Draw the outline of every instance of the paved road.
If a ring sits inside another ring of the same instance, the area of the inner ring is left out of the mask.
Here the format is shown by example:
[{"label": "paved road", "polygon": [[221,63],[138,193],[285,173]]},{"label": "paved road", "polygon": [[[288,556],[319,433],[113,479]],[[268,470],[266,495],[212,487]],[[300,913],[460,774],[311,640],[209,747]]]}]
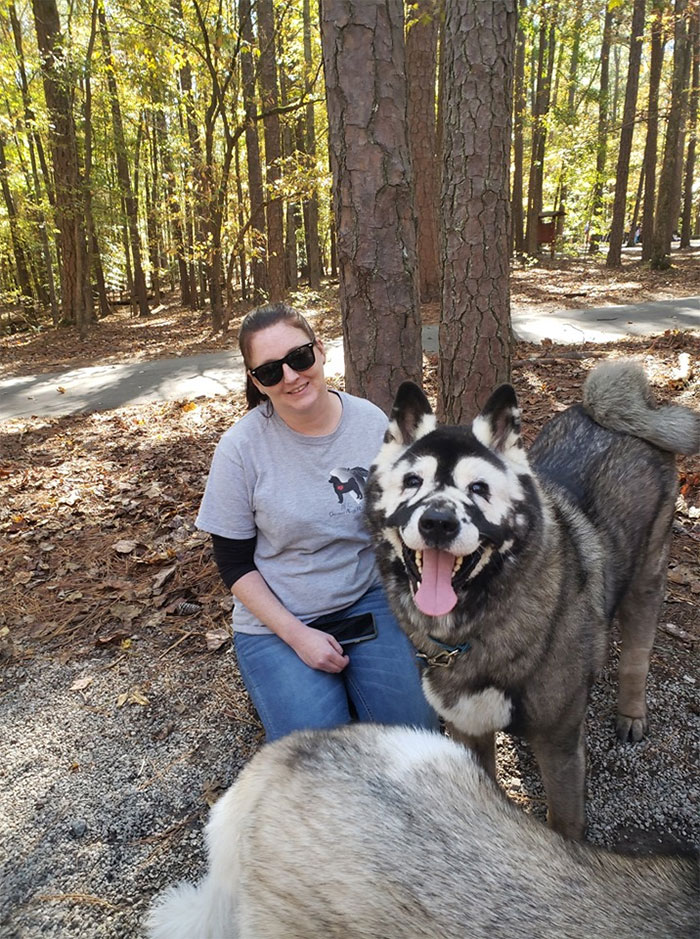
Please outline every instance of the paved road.
[{"label": "paved road", "polygon": [[[163,400],[192,399],[202,395],[211,396],[239,392],[243,389],[245,376],[241,359],[237,352],[220,352],[186,357],[125,364],[100,366],[0,380],[0,419],[33,415],[58,416]],[[554,343],[597,342],[615,341],[622,338],[655,334],[670,329],[691,329],[700,331],[700,297],[686,299],[539,314],[518,313],[513,315],[513,327],[517,338],[537,342],[549,337]],[[343,374],[342,340],[326,343],[328,353],[327,374]],[[427,352],[437,351],[437,327],[431,326],[423,329],[423,344]]]}]

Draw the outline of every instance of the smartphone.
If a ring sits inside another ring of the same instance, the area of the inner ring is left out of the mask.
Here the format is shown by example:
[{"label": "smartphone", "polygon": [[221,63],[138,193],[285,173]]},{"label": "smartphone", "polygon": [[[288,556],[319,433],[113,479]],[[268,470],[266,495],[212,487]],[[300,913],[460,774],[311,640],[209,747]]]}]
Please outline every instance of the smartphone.
[{"label": "smartphone", "polygon": [[367,613],[340,619],[322,616],[308,624],[335,637],[341,646],[347,646],[376,638],[377,634],[376,622],[372,613]]}]

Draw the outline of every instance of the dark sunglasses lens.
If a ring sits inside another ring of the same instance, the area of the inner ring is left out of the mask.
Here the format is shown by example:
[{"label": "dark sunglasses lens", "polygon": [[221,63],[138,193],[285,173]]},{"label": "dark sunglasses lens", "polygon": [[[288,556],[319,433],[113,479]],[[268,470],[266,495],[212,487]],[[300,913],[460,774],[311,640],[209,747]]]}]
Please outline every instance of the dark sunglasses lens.
[{"label": "dark sunglasses lens", "polygon": [[315,356],[313,345],[307,345],[295,350],[288,355],[285,360],[289,367],[296,371],[303,371],[309,369],[314,364]]},{"label": "dark sunglasses lens", "polygon": [[262,365],[251,371],[255,378],[265,387],[270,387],[280,382],[283,377],[283,364],[286,364],[295,371],[303,371],[309,369],[314,364],[315,356],[313,344],[309,344],[292,351],[282,360]]},{"label": "dark sunglasses lens", "polygon": [[283,376],[282,362],[274,362],[260,366],[251,372],[262,385],[268,387],[276,384],[280,382]]}]

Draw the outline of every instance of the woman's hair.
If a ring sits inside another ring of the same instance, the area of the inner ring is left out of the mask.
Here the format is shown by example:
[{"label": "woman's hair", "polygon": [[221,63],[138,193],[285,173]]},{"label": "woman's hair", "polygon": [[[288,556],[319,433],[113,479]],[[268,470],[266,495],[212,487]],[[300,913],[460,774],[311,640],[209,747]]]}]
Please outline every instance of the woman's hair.
[{"label": "woman's hair", "polygon": [[[303,315],[284,302],[260,306],[248,313],[241,324],[238,337],[239,347],[246,369],[250,368],[250,362],[251,344],[253,335],[280,322],[284,322],[291,326],[300,330],[306,334],[310,341],[315,341],[315,336],[311,327]],[[248,409],[252,409],[264,401],[269,401],[268,396],[259,391],[253,382],[249,374],[246,374],[246,397]]]}]

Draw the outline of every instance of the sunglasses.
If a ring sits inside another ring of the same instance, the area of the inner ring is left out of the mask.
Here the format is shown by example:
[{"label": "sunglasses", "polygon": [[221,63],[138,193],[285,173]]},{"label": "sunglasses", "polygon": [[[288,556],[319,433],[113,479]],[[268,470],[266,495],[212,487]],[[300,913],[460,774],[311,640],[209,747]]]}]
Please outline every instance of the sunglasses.
[{"label": "sunglasses", "polygon": [[262,386],[269,387],[277,384],[283,379],[283,365],[287,365],[296,372],[305,371],[311,368],[315,361],[315,340],[290,351],[284,358],[265,363],[253,369],[249,369],[249,374],[257,379]]}]

